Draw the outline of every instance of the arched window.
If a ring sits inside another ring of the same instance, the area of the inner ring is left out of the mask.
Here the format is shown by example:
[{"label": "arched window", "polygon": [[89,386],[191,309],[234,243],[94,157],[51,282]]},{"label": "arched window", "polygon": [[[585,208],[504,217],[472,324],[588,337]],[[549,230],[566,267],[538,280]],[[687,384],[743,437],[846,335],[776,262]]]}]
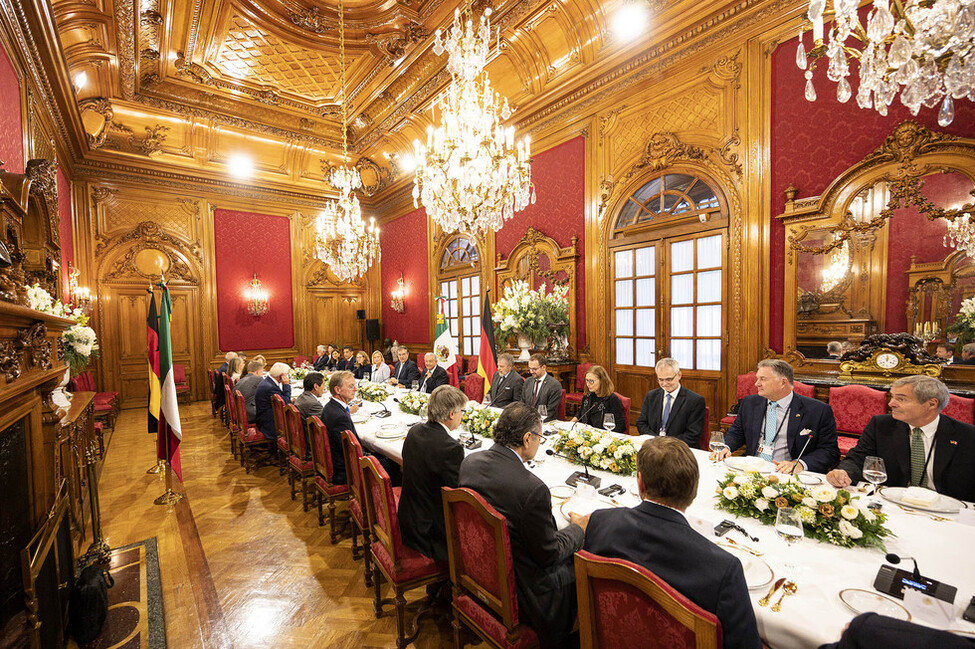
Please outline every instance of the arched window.
[{"label": "arched window", "polygon": [[456,339],[459,352],[464,356],[477,354],[479,350],[481,303],[480,268],[477,241],[467,235],[459,235],[452,238],[443,249],[438,270],[438,282],[440,293],[446,300],[445,307],[446,319],[449,329]]},{"label": "arched window", "polygon": [[610,244],[612,254],[613,308],[612,334],[616,365],[652,368],[658,359],[667,356],[675,358],[683,369],[720,371],[723,367],[726,314],[722,304],[726,284],[727,208],[713,182],[692,173],[671,172],[650,177],[620,204],[613,225]]}]

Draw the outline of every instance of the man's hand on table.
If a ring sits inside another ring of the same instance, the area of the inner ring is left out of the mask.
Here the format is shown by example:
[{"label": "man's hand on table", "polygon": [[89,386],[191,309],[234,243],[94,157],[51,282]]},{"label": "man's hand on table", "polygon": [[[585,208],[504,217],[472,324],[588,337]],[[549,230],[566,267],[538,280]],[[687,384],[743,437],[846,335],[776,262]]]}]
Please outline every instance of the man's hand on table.
[{"label": "man's hand on table", "polygon": [[776,466],[776,470],[778,473],[787,474],[800,473],[806,468],[801,461],[793,461],[788,461],[772,462]]},{"label": "man's hand on table", "polygon": [[731,452],[729,449],[725,448],[710,455],[710,459],[717,461],[721,461],[726,458],[731,456]]},{"label": "man's hand on table", "polygon": [[361,405],[357,404],[351,404],[349,407],[349,413],[353,415],[357,413]]},{"label": "man's hand on table", "polygon": [[569,512],[569,520],[570,524],[575,524],[581,527],[585,531],[589,521],[591,514],[581,515],[577,514],[573,512]]},{"label": "man's hand on table", "polygon": [[850,486],[852,482],[848,474],[845,470],[835,469],[826,474],[827,481],[833,486],[839,488],[844,488]]}]

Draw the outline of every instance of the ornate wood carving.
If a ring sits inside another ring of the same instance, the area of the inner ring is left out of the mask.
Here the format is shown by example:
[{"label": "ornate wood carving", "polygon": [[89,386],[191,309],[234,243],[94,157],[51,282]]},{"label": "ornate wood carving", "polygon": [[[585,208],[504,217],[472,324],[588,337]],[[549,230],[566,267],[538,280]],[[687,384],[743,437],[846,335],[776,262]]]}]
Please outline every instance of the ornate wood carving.
[{"label": "ornate wood carving", "polygon": [[20,367],[21,363],[21,348],[11,340],[0,341],[0,372],[2,372],[8,384],[17,379],[20,375],[21,371]]},{"label": "ornate wood carving", "polygon": [[197,243],[188,244],[162,230],[157,222],[144,221],[125,234],[110,238],[99,235],[95,239],[101,239],[95,251],[95,257],[108,256],[110,252],[124,245],[130,245],[122,258],[115,261],[103,279],[110,280],[128,277],[140,277],[149,280],[158,280],[158,275],[147,274],[134,263],[139,252],[149,249],[157,250],[165,256],[168,262],[167,279],[182,281],[191,284],[198,284],[198,274],[183,259],[193,259],[202,267],[204,262]]},{"label": "ornate wood carving", "polygon": [[959,294],[963,300],[975,294],[975,263],[962,251],[955,251],[939,262],[918,263],[916,256],[911,256],[911,265],[906,274],[909,290],[906,306],[908,331],[914,332],[916,323],[933,321],[938,324],[940,332],[945,332],[949,323],[954,295]]},{"label": "ornate wood carving", "polygon": [[47,338],[47,328],[44,322],[36,322],[28,328],[17,331],[16,346],[22,351],[27,352],[31,367],[37,367],[46,370],[51,368],[51,343]]}]

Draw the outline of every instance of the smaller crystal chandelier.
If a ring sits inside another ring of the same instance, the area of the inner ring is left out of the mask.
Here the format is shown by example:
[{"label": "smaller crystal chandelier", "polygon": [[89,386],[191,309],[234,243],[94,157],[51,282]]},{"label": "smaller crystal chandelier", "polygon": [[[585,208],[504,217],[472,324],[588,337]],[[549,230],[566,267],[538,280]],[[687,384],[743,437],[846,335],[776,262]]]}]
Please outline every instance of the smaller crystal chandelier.
[{"label": "smaller crystal chandelier", "polygon": [[826,294],[831,291],[843,281],[847,277],[850,265],[849,248],[849,241],[844,241],[839,247],[827,254],[828,265],[823,269],[821,291]]},{"label": "smaller crystal chandelier", "polygon": [[491,30],[488,7],[475,26],[469,0],[462,19],[460,9],[456,10],[453,24],[443,40],[438,29],[433,50],[438,56],[448,52],[447,68],[452,79],[443,96],[433,103],[441,108],[441,123],[439,127],[428,126],[426,147],[415,141],[415,160],[417,164],[413,194],[415,208],[422,203],[431,219],[446,232],[465,231],[475,234],[485,230],[496,231],[519,210],[536,201],[531,176],[530,138],[526,137],[515,143],[514,128],[501,126],[512,114],[508,102],[492,89],[485,67],[490,49]]},{"label": "smaller crystal chandelier", "polygon": [[68,298],[70,303],[85,314],[90,314],[92,305],[90,290],[88,287],[79,285],[80,270],[69,263],[68,270]]},{"label": "smaller crystal chandelier", "polygon": [[255,317],[258,317],[265,314],[269,311],[269,296],[267,291],[263,288],[262,283],[257,277],[255,273],[251,282],[245,292],[245,297],[248,313]]},{"label": "smaller crystal chandelier", "polygon": [[391,307],[398,313],[402,314],[405,310],[405,282],[403,274],[401,272],[401,276],[397,281],[397,288],[391,292]]},{"label": "smaller crystal chandelier", "polygon": [[[857,104],[864,109],[874,108],[883,116],[898,93],[903,104],[916,116],[922,104],[931,108],[941,102],[937,121],[944,128],[954,119],[954,99],[966,98],[975,102],[975,5],[969,0],[875,0],[864,27],[858,19],[858,0],[832,0],[834,19],[827,44],[824,39],[824,16],[831,12],[827,10],[828,0],[810,0],[808,14],[813,27],[813,46],[807,55],[801,31],[796,56],[797,67],[806,71],[805,98],[814,102],[817,96],[812,81],[816,61],[828,57],[827,79],[837,83],[837,100],[844,104],[852,95],[848,56],[859,60],[859,85],[856,95]],[[860,43],[851,46],[846,42],[851,37]]]},{"label": "smaller crystal chandelier", "polygon": [[969,215],[965,214],[952,220],[946,220],[947,226],[947,230],[943,240],[944,245],[953,247],[957,250],[963,250],[969,258],[975,259],[975,222],[972,221]]},{"label": "smaller crystal chandelier", "polygon": [[339,192],[338,199],[328,203],[316,220],[315,256],[328,266],[340,281],[348,282],[362,275],[375,262],[380,260],[379,230],[372,217],[368,226],[363,222],[359,201],[355,193],[362,185],[357,167],[349,166],[347,135],[348,127],[344,25],[344,0],[338,0],[339,19],[341,90],[343,153],[343,165],[332,170],[329,181]]}]

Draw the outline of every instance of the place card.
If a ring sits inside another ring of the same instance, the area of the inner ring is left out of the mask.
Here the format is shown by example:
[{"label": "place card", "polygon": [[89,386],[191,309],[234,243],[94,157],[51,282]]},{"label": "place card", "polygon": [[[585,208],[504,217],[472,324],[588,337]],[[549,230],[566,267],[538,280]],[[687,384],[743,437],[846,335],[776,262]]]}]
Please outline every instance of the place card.
[{"label": "place card", "polygon": [[944,601],[912,588],[904,588],[903,597],[904,606],[911,614],[914,619],[939,629],[947,629],[952,623],[954,616],[954,610],[953,603]]}]

